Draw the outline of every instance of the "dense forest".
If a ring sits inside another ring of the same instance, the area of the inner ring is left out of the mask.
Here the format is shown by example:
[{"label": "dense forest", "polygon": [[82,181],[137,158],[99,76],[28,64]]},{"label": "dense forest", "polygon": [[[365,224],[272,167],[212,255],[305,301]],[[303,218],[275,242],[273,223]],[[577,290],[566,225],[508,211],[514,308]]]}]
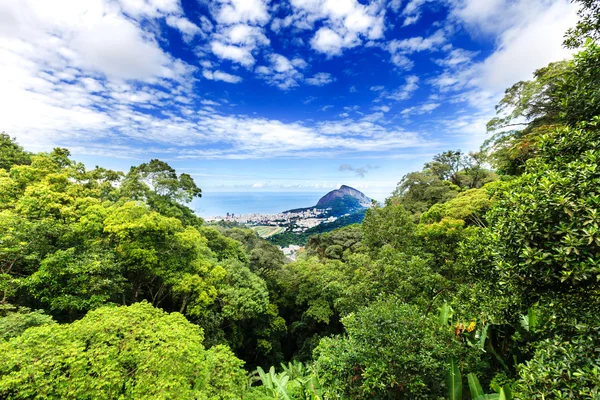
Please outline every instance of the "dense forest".
[{"label": "dense forest", "polygon": [[600,399],[600,45],[600,6],[593,0],[581,0],[580,23],[566,35],[565,45],[580,50],[572,59],[551,64],[535,72],[532,80],[515,83],[497,106],[497,116],[488,125],[491,137],[478,153],[465,154],[455,149],[437,155],[420,170],[405,175],[384,205],[368,209],[363,222],[309,237],[304,257],[288,263],[279,249],[247,229],[206,224],[185,205],[202,193],[188,174],[179,174],[166,163],[155,159],[122,173],[98,167],[90,170],[72,159],[67,149],[57,148],[48,153],[29,154],[5,133],[0,140],[0,398],[161,399]]}]

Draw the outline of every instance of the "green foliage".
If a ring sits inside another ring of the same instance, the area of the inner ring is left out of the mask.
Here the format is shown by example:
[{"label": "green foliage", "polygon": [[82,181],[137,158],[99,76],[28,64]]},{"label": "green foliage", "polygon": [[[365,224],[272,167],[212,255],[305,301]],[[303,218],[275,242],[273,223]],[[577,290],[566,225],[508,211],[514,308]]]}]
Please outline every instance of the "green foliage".
[{"label": "green foliage", "polygon": [[181,398],[232,399],[240,397],[243,389],[244,374],[240,362],[225,347],[210,351],[204,350],[202,330],[186,321],[180,314],[168,314],[145,303],[139,303],[128,307],[105,307],[89,313],[81,320],[68,325],[47,325],[26,330],[22,335],[0,345],[0,394],[4,397],[17,399],[38,396],[53,398],[146,398]]},{"label": "green foliage", "polygon": [[[593,43],[588,43],[583,51],[575,55],[574,60],[553,63],[535,72],[533,80],[518,83],[506,91],[505,96],[496,107],[498,116],[488,123],[488,130],[496,133],[484,146],[487,151],[491,151],[491,161],[501,174],[520,175],[524,170],[526,161],[537,156],[539,139],[553,130],[555,125],[566,124],[574,127],[581,122],[588,122],[600,113],[600,103],[598,93],[598,87],[600,80],[600,47]],[[506,129],[517,125],[520,129]]]},{"label": "green foliage", "polygon": [[421,172],[412,172],[404,176],[392,195],[392,202],[395,204],[401,204],[406,210],[417,215],[426,211],[435,204],[442,203],[451,199],[457,195],[459,191],[459,187],[448,181],[441,180],[440,178],[428,170]]},{"label": "green foliage", "polygon": [[541,341],[537,344],[533,358],[519,367],[519,377],[514,391],[518,399],[545,399],[549,398],[566,399],[597,399],[600,395],[600,332],[597,321],[595,329],[585,330],[567,338],[555,337]]},{"label": "green foliage", "polygon": [[389,202],[385,207],[374,207],[368,210],[362,225],[363,229],[363,242],[369,249],[376,250],[387,245],[399,250],[408,251],[415,244],[414,237],[415,225],[411,214],[400,205],[394,205]]},{"label": "green foliage", "polygon": [[[491,206],[492,202],[490,196],[490,191],[484,187],[480,189],[471,189],[461,193],[451,200],[444,203],[434,205],[426,212],[420,215],[420,223],[429,224],[439,222],[444,218],[450,218],[464,221],[470,225],[474,225],[482,227],[486,227],[485,215]],[[491,187],[496,184],[488,184]]]},{"label": "green foliage", "polygon": [[564,44],[566,47],[573,48],[577,48],[581,46],[589,39],[597,41],[600,39],[600,5],[594,0],[574,0],[574,2],[580,4],[580,8],[578,12],[579,20],[575,28],[571,28],[566,32]]},{"label": "green foliage", "polygon": [[[55,148],[51,153],[28,154],[6,135],[0,136],[0,398],[35,398],[373,399],[468,397],[462,386],[467,381],[472,399],[512,399],[537,399],[599,398],[600,383],[598,313],[600,306],[600,95],[600,47],[591,40],[573,60],[554,63],[535,72],[533,79],[508,88],[488,128],[495,133],[482,152],[465,155],[459,150],[439,153],[420,171],[405,175],[388,202],[296,235],[288,232],[270,239],[273,244],[307,243],[306,255],[288,264],[280,250],[249,230],[228,224],[206,226],[185,204],[202,193],[189,175],[179,174],[166,163],[156,159],[133,168],[126,174],[99,168],[90,171],[71,159],[68,149]],[[580,23],[567,40],[580,44],[586,34],[596,38],[598,9],[594,2],[581,1]],[[279,371],[258,369],[247,384],[240,357],[249,369],[290,361]],[[329,211],[338,214],[358,205],[340,198]]]},{"label": "green foliage", "polygon": [[433,315],[424,316],[418,308],[390,299],[372,305],[342,319],[347,335],[323,339],[315,351],[315,367],[322,381],[326,398],[392,398],[404,397],[416,399],[443,396],[447,391],[443,383],[447,368],[446,359],[461,354],[460,346],[451,333],[442,327]]},{"label": "green foliage", "polygon": [[20,310],[17,312],[10,312],[6,315],[0,318],[0,339],[5,341],[12,338],[20,335],[29,328],[43,325],[54,324],[53,319],[40,310],[31,311],[25,308]]},{"label": "green foliage", "polygon": [[[597,305],[600,273],[598,258],[600,246],[600,199],[597,189],[600,184],[600,131],[594,124],[578,128],[561,128],[543,137],[540,147],[540,156],[528,164],[527,172],[508,186],[491,212],[492,230],[495,236],[494,247],[496,267],[500,274],[500,284],[508,285],[523,295],[523,306],[528,307],[545,297],[550,304],[559,293],[568,293],[576,304],[561,302],[566,309],[564,316],[588,308],[591,302]],[[588,293],[577,305],[578,294]]]},{"label": "green foliage", "polygon": [[22,147],[17,144],[15,140],[10,138],[11,137],[3,132],[0,135],[0,169],[3,169],[8,172],[13,165],[25,165],[31,163],[30,154],[25,151]]},{"label": "green foliage", "polygon": [[451,400],[462,400],[462,376],[459,368],[456,359],[452,358],[449,364],[449,368],[447,373],[447,377],[448,399]]},{"label": "green foliage", "polygon": [[294,399],[303,400],[317,400],[321,399],[321,392],[317,377],[312,374],[301,362],[296,361],[286,364],[281,364],[283,371],[277,374],[273,366],[266,373],[260,366],[251,376],[249,382],[250,385],[260,381],[260,386],[251,387],[254,393],[255,398],[260,394],[266,399],[285,399],[290,400]]},{"label": "green foliage", "polygon": [[44,259],[35,273],[23,280],[23,286],[27,288],[35,298],[54,312],[84,312],[112,302],[118,302],[124,289],[125,280],[122,275],[119,266],[110,252],[76,254],[75,248],[60,250]]},{"label": "green foliage", "polygon": [[353,252],[359,251],[361,247],[363,235],[362,230],[360,225],[351,225],[332,231],[332,232],[319,235],[311,236],[306,249],[308,255],[317,255],[321,258],[338,259],[343,259],[346,251]]}]

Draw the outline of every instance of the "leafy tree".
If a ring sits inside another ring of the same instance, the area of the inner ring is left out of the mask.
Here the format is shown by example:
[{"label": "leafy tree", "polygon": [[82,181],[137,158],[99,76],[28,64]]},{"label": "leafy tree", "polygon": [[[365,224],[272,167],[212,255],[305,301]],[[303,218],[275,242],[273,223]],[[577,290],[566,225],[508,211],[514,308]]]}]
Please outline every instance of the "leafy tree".
[{"label": "leafy tree", "polygon": [[537,344],[533,358],[519,367],[519,378],[516,383],[515,391],[518,398],[529,399],[545,399],[549,398],[574,399],[597,399],[600,395],[600,333],[598,328],[600,321],[596,321],[596,328],[590,331],[578,332],[578,334],[567,338],[557,337],[546,339]]},{"label": "leafy tree", "polygon": [[560,117],[563,122],[571,126],[576,126],[578,123],[591,121],[595,117],[600,115],[600,101],[599,97],[600,73],[600,45],[593,43],[589,43],[583,50],[575,55],[573,60],[569,63],[569,71],[565,75],[559,98],[561,109]]},{"label": "leafy tree", "polygon": [[22,308],[15,312],[10,312],[6,315],[0,318],[0,339],[5,341],[15,337],[20,336],[23,332],[29,328],[34,327],[51,324],[55,323],[51,316],[47,315],[41,310],[32,311],[26,308]]},{"label": "leafy tree", "polygon": [[13,165],[26,165],[31,163],[30,154],[17,144],[16,140],[11,138],[10,136],[3,132],[0,135],[0,169],[3,169],[8,172]]},{"label": "leafy tree", "polygon": [[127,307],[105,307],[91,312],[83,319],[67,325],[46,325],[26,330],[22,335],[0,345],[0,393],[2,397],[20,399],[36,397],[98,399],[121,398],[185,398],[230,399],[240,398],[244,390],[245,379],[241,361],[236,359],[226,348],[204,349],[202,329],[188,322],[179,313],[168,314],[144,302]]},{"label": "leafy tree", "polygon": [[392,197],[392,202],[401,204],[406,210],[416,215],[426,211],[433,205],[437,203],[442,203],[451,199],[458,194],[460,188],[448,181],[441,180],[440,178],[429,171],[412,172],[404,176],[394,191]]},{"label": "leafy tree", "polygon": [[485,216],[492,204],[491,195],[497,185],[491,183],[487,188],[477,189],[471,189],[461,193],[454,198],[445,203],[435,204],[426,212],[421,215],[420,220],[422,224],[429,224],[439,222],[444,218],[450,218],[464,221],[469,225],[473,225],[483,227],[487,225]]},{"label": "leafy tree", "polygon": [[573,2],[580,4],[580,8],[578,12],[579,20],[575,28],[571,28],[566,32],[564,44],[566,47],[573,48],[577,48],[582,46],[588,38],[597,41],[600,39],[600,5],[594,0],[574,0]]},{"label": "leafy tree", "polygon": [[[573,60],[553,63],[536,71],[533,80],[518,83],[506,91],[505,96],[496,107],[499,116],[488,122],[488,131],[496,133],[484,145],[485,150],[491,151],[491,159],[498,172],[505,174],[518,175],[524,171],[526,161],[536,156],[539,139],[561,124],[576,125],[580,122],[589,121],[600,112],[600,104],[597,93],[600,80],[600,46],[590,42],[581,53],[576,54]],[[511,129],[516,126],[521,129]]]},{"label": "leafy tree", "polygon": [[372,250],[376,250],[385,245],[389,245],[397,250],[408,251],[414,251],[413,246],[415,244],[414,235],[414,231],[416,227],[413,222],[413,218],[410,213],[405,210],[403,206],[399,205],[395,205],[389,200],[385,207],[374,207],[368,210],[362,225],[363,231],[363,243]]},{"label": "leafy tree", "polygon": [[429,171],[436,176],[442,181],[449,181],[455,185],[459,184],[457,175],[462,167],[462,153],[460,150],[454,151],[450,150],[434,156],[432,161],[425,164],[425,170]]},{"label": "leafy tree", "polygon": [[322,381],[326,398],[379,398],[383,399],[406,398],[421,399],[442,397],[445,393],[444,380],[448,357],[461,354],[460,346],[451,332],[443,328],[435,317],[423,315],[417,307],[407,305],[390,298],[343,318],[346,335],[323,339],[315,351],[315,367]]},{"label": "leafy tree", "polygon": [[[600,247],[598,208],[600,204],[597,189],[600,184],[600,151],[600,131],[597,118],[593,123],[583,125],[579,128],[560,128],[542,138],[539,157],[529,162],[525,174],[508,185],[506,193],[501,195],[491,213],[491,227],[497,239],[494,246],[496,267],[500,273],[501,284],[509,284],[523,296],[523,305],[526,309],[544,297],[548,303],[556,303],[555,298],[561,294],[569,295],[573,300],[578,298],[577,293],[586,293],[584,302],[578,307],[588,308],[590,301],[597,303],[599,286],[598,256]],[[571,303],[563,316],[568,319],[582,317]]]},{"label": "leafy tree", "polygon": [[77,254],[75,248],[60,250],[44,259],[37,271],[25,279],[22,284],[38,299],[53,312],[81,313],[112,302],[119,302],[122,293],[123,293],[125,281],[121,273],[120,266],[116,261],[113,253],[106,252]]},{"label": "leafy tree", "polygon": [[319,235],[310,236],[306,250],[308,255],[317,255],[322,258],[339,259],[344,258],[345,251],[356,252],[361,248],[363,235],[362,230],[360,225],[355,224],[343,228],[337,229],[331,232]]},{"label": "leafy tree", "polygon": [[191,210],[181,204],[191,202],[194,198],[201,197],[201,190],[195,183],[190,175],[183,173],[178,176],[175,170],[164,161],[153,159],[148,163],[144,163],[136,167],[132,167],[123,180],[121,191],[122,196],[136,200],[144,200],[154,210],[166,216],[178,218],[186,225],[201,226],[202,222]]}]

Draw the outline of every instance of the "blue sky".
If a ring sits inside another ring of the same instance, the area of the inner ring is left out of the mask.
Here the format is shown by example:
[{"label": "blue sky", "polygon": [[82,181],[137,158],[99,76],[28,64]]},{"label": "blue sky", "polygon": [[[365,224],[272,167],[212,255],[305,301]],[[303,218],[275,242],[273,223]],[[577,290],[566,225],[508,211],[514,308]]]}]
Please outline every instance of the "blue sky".
[{"label": "blue sky", "polygon": [[419,168],[435,154],[448,149],[476,150],[486,138],[485,122],[493,116],[494,106],[505,88],[519,80],[528,79],[535,69],[570,55],[561,45],[563,32],[576,22],[576,8],[566,0],[174,0],[6,0],[0,3],[0,130],[15,136],[28,150],[47,151],[56,146],[69,147],[75,157],[91,167],[98,165],[123,170],[152,158],[165,159],[179,171],[190,173],[204,191],[326,191],[342,184],[352,185],[380,199],[389,194],[404,174]]}]

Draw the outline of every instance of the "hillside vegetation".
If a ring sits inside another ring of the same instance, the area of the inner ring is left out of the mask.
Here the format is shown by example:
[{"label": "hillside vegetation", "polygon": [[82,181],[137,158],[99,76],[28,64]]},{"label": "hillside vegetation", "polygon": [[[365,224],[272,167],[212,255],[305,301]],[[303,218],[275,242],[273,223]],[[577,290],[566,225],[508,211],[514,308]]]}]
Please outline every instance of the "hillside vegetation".
[{"label": "hillside vegetation", "polygon": [[0,138],[0,398],[157,399],[600,399],[600,102],[600,46],[585,37],[599,38],[600,14],[595,2],[582,0],[581,22],[567,37],[567,45],[587,44],[574,58],[536,71],[533,80],[514,84],[497,107],[498,116],[487,125],[492,135],[480,153],[467,154],[454,150],[437,155],[420,170],[405,175],[386,204],[368,209],[362,222],[308,238],[305,256],[289,264],[277,247],[259,238],[253,231],[237,227],[207,226],[185,205],[202,193],[188,174],[178,174],[166,163],[156,159],[132,168],[125,174],[97,167],[91,171],[72,159],[67,148],[31,155],[4,133]]}]

